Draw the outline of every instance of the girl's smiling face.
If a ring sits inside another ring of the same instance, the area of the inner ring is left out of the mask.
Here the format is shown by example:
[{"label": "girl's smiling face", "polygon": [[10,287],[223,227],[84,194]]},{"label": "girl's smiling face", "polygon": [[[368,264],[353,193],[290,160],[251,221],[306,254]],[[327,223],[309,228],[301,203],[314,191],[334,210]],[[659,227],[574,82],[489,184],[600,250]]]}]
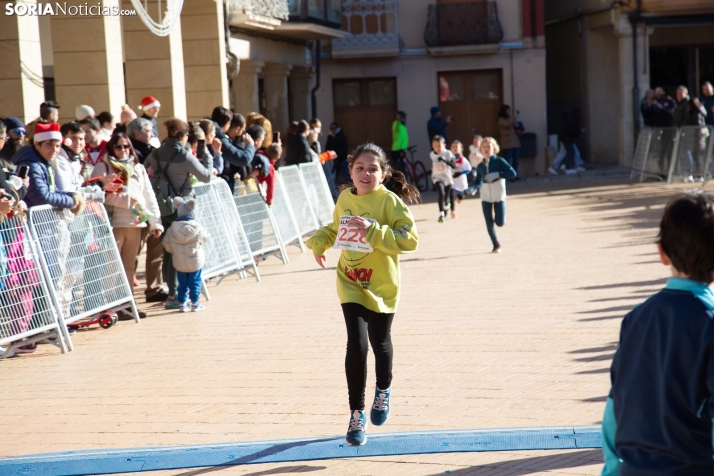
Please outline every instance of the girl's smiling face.
[{"label": "girl's smiling face", "polygon": [[363,153],[353,161],[350,167],[350,175],[352,179],[358,195],[365,195],[375,190],[382,182],[384,178],[384,172],[382,168],[378,157],[369,153]]}]

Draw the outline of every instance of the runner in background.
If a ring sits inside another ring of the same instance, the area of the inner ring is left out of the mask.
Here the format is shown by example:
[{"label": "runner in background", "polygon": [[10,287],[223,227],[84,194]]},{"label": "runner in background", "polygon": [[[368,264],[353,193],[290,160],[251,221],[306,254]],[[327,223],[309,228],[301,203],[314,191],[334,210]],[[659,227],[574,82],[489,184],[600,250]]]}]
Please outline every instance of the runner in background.
[{"label": "runner in background", "polygon": [[451,152],[455,155],[454,166],[455,164],[453,175],[454,182],[451,189],[451,215],[452,219],[455,219],[457,215],[455,209],[456,203],[461,203],[468,188],[468,177],[472,169],[471,165],[463,154],[463,145],[459,140],[454,140],[451,145]]},{"label": "runner in background", "polygon": [[348,340],[345,363],[351,416],[345,442],[358,447],[366,443],[365,390],[366,386],[368,339],[374,352],[376,373],[376,392],[370,415],[371,423],[377,426],[384,424],[389,417],[392,376],[393,349],[391,339],[391,325],[399,302],[400,282],[399,255],[415,251],[419,242],[412,214],[403,200],[413,203],[420,199],[418,190],[407,183],[403,173],[391,169],[384,151],[374,144],[368,143],[357,148],[349,158],[349,170],[353,184],[341,192],[335,208],[333,223],[318,230],[307,243],[319,265],[325,269],[325,250],[332,247],[342,250],[337,269],[337,288],[347,329]]},{"label": "runner in background", "polygon": [[[448,209],[451,195],[451,189],[454,182],[453,175],[453,171],[455,166],[454,161],[455,157],[446,147],[445,138],[439,135],[435,135],[432,140],[432,152],[429,154],[432,161],[432,181],[438,192],[438,202],[440,213],[438,220],[441,223],[445,221],[447,210]],[[452,211],[454,209],[452,203]]]}]

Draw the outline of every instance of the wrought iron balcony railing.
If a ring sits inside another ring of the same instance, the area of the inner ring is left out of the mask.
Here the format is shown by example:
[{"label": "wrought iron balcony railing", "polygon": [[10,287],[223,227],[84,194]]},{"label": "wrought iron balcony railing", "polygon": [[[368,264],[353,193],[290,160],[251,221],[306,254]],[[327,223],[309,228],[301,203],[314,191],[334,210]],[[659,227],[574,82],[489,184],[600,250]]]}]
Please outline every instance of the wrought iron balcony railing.
[{"label": "wrought iron balcony railing", "polygon": [[342,23],[342,0],[288,0],[289,21],[298,22],[307,22],[320,24],[334,28],[340,28]]},{"label": "wrought iron balcony railing", "polygon": [[478,45],[499,43],[503,37],[503,31],[498,19],[497,8],[497,1],[477,1],[468,3],[429,5],[429,14],[427,27],[424,35],[425,43],[430,47],[439,47],[473,45]]}]

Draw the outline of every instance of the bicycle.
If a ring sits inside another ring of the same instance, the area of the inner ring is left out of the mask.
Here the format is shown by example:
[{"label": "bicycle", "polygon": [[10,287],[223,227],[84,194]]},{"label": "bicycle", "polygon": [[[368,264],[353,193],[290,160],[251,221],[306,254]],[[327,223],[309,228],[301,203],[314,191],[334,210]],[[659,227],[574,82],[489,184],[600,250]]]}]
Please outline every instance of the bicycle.
[{"label": "bicycle", "polygon": [[417,147],[415,144],[407,148],[411,155],[411,160],[404,152],[397,164],[397,169],[404,173],[409,183],[417,187],[420,192],[426,192],[428,189],[428,176],[427,171],[422,162],[415,161],[414,157]]}]

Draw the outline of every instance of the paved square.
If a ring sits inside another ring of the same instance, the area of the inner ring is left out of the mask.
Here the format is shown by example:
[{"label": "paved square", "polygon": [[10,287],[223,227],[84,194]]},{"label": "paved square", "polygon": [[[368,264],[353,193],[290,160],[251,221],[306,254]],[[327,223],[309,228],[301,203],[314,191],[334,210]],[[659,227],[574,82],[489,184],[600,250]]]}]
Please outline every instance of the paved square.
[{"label": "paved square", "polygon": [[[393,414],[381,432],[471,428],[599,424],[609,386],[609,365],[617,342],[620,320],[629,309],[662,286],[669,271],[658,262],[654,241],[663,206],[682,186],[604,182],[549,183],[511,186],[506,226],[498,231],[504,253],[493,256],[478,199],[468,199],[458,206],[458,219],[437,223],[438,210],[434,201],[413,207],[420,236],[420,249],[402,260],[403,293],[393,330],[395,350]],[[74,334],[75,351],[64,355],[49,345],[32,354],[0,362],[0,456],[97,448],[193,444],[345,434],[348,418],[347,394],[343,365],[346,338],[335,287],[334,270],[318,270],[311,256],[291,246],[289,266],[273,258],[260,265],[262,282],[233,276],[209,287],[212,297],[206,312],[181,314],[139,303],[151,316],[140,323],[121,322],[110,330],[92,329]],[[375,458],[161,472],[172,475],[365,474],[454,475],[599,474],[601,458],[599,449],[556,452],[479,453]],[[330,250],[327,261],[334,267],[337,253]],[[374,376],[370,359],[369,395]]]}]

